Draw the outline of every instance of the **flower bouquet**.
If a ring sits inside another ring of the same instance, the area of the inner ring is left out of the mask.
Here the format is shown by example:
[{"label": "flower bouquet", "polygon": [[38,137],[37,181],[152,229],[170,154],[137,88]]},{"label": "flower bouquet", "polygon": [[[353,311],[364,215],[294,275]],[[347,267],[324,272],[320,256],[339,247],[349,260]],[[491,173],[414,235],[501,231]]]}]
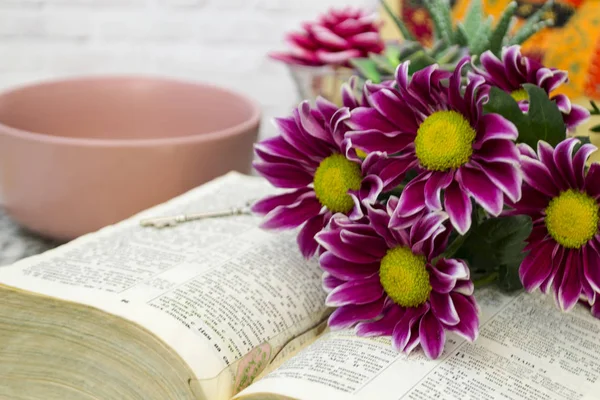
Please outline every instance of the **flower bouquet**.
[{"label": "flower bouquet", "polygon": [[519,45],[509,45],[496,53],[488,48],[478,57],[462,57],[450,71],[432,63],[412,72],[411,61],[400,62],[392,79],[357,86],[353,79],[340,89],[341,106],[319,97],[314,105],[304,100],[288,117],[275,119],[280,135],[257,143],[255,169],[282,192],[257,202],[252,210],[264,216],[264,229],[299,229],[297,243],[305,258],[317,257],[323,272],[323,287],[328,293],[326,303],[335,309],[328,320],[331,329],[353,328],[359,336],[390,335],[395,348],[408,354],[419,344],[428,358],[436,359],[443,351],[446,332],[454,332],[473,342],[478,334],[478,308],[474,291],[479,286],[495,284],[506,290],[540,291],[553,295],[560,310],[569,311],[579,301],[589,304],[593,316],[600,316],[600,232],[600,164],[586,164],[595,147],[582,138],[569,137],[567,133],[588,118],[590,112],[556,91],[567,79],[567,72],[547,67],[523,55]]}]

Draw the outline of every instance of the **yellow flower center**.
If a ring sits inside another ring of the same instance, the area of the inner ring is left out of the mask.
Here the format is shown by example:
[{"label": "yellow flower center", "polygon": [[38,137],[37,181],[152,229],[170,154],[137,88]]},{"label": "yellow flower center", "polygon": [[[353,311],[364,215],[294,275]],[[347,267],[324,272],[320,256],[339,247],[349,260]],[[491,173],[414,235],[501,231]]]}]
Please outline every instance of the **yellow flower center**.
[{"label": "yellow flower center", "polygon": [[359,158],[364,160],[367,156],[367,153],[364,151],[360,149],[355,149],[356,153],[356,154]]},{"label": "yellow flower center", "polygon": [[527,91],[524,89],[518,89],[512,92],[511,91],[511,95],[515,101],[520,102],[518,101],[529,100],[529,96]]},{"label": "yellow flower center", "polygon": [[333,212],[348,213],[354,207],[354,203],[348,192],[350,190],[357,190],[361,187],[362,177],[361,170],[359,165],[347,159],[342,154],[334,154],[324,159],[320,164],[316,171],[314,179],[314,188],[317,198],[321,204]]},{"label": "yellow flower center", "polygon": [[556,242],[567,248],[580,248],[592,238],[598,232],[599,214],[599,208],[596,200],[584,193],[569,189],[551,200],[548,206],[545,210],[545,224],[549,233]]},{"label": "yellow flower center", "polygon": [[438,111],[427,117],[418,129],[415,141],[415,150],[421,166],[429,170],[442,171],[459,167],[468,162],[473,152],[472,144],[476,136],[476,132],[464,116],[455,111]]},{"label": "yellow flower center", "polygon": [[413,254],[410,249],[403,247],[397,247],[388,250],[386,254],[381,260],[379,273],[380,277],[380,281],[387,295],[397,304],[403,307],[416,307],[422,304],[427,300],[432,289],[430,283],[429,274],[426,269],[426,260],[424,256]]}]

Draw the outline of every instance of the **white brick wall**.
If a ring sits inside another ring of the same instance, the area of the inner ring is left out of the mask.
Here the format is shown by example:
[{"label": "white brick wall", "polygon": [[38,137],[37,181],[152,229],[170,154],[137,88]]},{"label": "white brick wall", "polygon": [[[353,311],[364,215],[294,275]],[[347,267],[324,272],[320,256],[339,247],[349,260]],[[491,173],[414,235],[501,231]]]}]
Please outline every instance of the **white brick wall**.
[{"label": "white brick wall", "polygon": [[266,52],[281,49],[284,32],[298,27],[301,21],[311,19],[331,6],[355,5],[373,7],[376,0],[0,0],[0,89],[46,78],[88,74],[133,73],[154,74],[205,81],[227,86],[254,97],[262,104],[264,117],[261,135],[265,137],[275,134],[269,120],[274,116],[287,114],[296,101],[296,92],[284,66],[267,58]]}]

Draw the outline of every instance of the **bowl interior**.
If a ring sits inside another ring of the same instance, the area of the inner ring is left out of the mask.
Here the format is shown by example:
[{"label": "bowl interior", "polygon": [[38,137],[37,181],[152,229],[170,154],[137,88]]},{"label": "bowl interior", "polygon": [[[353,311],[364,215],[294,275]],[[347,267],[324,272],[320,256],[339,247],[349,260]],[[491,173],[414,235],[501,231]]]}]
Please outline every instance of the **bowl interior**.
[{"label": "bowl interior", "polygon": [[78,79],[50,82],[20,88],[0,95],[0,123],[20,130],[62,137],[104,139],[155,139],[190,136],[232,128],[253,118],[256,112],[252,103],[235,93],[208,85],[153,78],[113,77]]}]

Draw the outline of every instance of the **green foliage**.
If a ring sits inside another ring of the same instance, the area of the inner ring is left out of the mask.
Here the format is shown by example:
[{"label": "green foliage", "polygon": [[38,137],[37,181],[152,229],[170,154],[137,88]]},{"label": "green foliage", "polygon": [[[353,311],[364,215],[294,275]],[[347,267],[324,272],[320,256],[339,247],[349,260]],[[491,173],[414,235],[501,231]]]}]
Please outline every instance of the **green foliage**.
[{"label": "green foliage", "polygon": [[548,26],[550,26],[555,22],[551,20],[542,20],[544,14],[554,6],[554,1],[550,0],[543,5],[539,10],[528,18],[526,22],[515,34],[509,41],[508,44],[522,44],[528,39],[536,33],[541,30]]},{"label": "green foliage", "polygon": [[473,0],[471,3],[463,22],[457,25],[462,28],[468,37],[468,33],[476,32],[484,16],[482,0]]},{"label": "green foliage", "polygon": [[464,242],[454,256],[466,260],[474,274],[474,281],[480,280],[486,282],[496,280],[500,287],[508,291],[519,289],[521,286],[518,274],[519,267],[526,254],[524,250],[526,244],[525,240],[529,237],[533,226],[530,216],[518,215],[488,219],[473,227]]},{"label": "green foliage", "polygon": [[[590,100],[591,110],[589,110],[591,115],[600,115],[600,109],[593,100]],[[596,133],[600,133],[600,125],[597,125],[590,128],[590,131]]]},{"label": "green foliage", "polygon": [[443,68],[452,69],[464,54],[475,56],[475,62],[484,51],[491,50],[495,55],[500,55],[502,47],[512,44],[521,44],[531,36],[552,23],[552,21],[542,20],[545,12],[552,6],[551,2],[547,3],[528,19],[524,26],[512,37],[510,31],[517,8],[517,3],[513,2],[509,4],[495,25],[493,17],[485,15],[482,4],[482,0],[473,0],[463,21],[453,24],[451,7],[448,0],[424,0],[424,5],[431,17],[434,27],[434,36],[437,40],[432,48],[427,48],[417,42],[405,24],[389,7],[384,0],[380,0],[385,11],[390,16],[401,33],[405,40],[401,45],[389,45],[390,52],[386,52],[385,59],[375,55],[360,60],[351,62],[363,79],[378,82],[391,78],[397,66],[401,63],[408,60],[415,64],[409,69],[411,73],[432,64],[437,63]]},{"label": "green foliage", "polygon": [[501,115],[513,123],[517,128],[519,132],[518,142],[529,144],[532,148],[536,148],[538,140],[543,140],[554,146],[566,138],[566,127],[564,123],[562,115],[556,104],[550,100],[547,94],[543,89],[531,84],[526,84],[522,86],[528,92],[529,98],[529,109],[527,113],[523,113],[520,109],[518,103],[507,93],[498,88],[493,87],[490,92],[490,101],[484,106],[484,110],[489,113],[496,113]]},{"label": "green foliage", "polygon": [[355,58],[350,61],[352,65],[359,73],[362,77],[375,83],[381,82],[381,75],[378,69],[376,62],[369,58]]},{"label": "green foliage", "polygon": [[504,43],[504,39],[506,38],[511,27],[514,15],[517,9],[517,5],[514,1],[507,6],[507,7],[502,14],[494,30],[493,31],[490,39],[489,48],[495,55],[500,56],[502,47]]},{"label": "green foliage", "polygon": [[402,35],[405,40],[410,41],[414,41],[415,39],[410,31],[404,23],[389,7],[385,0],[380,0],[380,2],[386,12],[392,19]]}]

